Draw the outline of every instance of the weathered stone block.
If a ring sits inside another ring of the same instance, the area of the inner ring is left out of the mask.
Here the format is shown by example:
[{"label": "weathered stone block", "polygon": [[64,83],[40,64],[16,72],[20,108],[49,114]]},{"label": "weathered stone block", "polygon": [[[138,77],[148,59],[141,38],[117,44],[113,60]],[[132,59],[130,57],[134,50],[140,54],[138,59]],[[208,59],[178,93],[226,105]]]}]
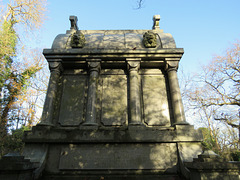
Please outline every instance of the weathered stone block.
[{"label": "weathered stone block", "polygon": [[177,149],[175,143],[167,143],[159,144],[155,143],[149,144],[150,143],[143,144],[137,143],[139,144],[90,144],[74,145],[72,144],[64,146],[61,151],[60,163],[59,164],[59,169],[64,170],[121,170],[125,169],[138,170],[160,170],[172,172],[176,172],[177,158]]},{"label": "weathered stone block", "polygon": [[197,158],[198,155],[202,153],[202,150],[201,143],[197,142],[198,143],[190,142],[180,142],[182,143],[178,143],[179,154],[184,162],[189,162],[193,161],[193,158]]}]

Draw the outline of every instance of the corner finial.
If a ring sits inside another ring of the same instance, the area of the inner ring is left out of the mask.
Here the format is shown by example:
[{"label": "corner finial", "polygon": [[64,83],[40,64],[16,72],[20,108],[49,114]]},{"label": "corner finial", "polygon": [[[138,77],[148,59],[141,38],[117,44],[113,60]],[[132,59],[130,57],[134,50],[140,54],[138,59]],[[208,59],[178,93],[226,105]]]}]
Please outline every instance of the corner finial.
[{"label": "corner finial", "polygon": [[78,20],[77,16],[70,16],[69,18],[71,25],[70,29],[73,30],[78,30],[77,22]]},{"label": "corner finial", "polygon": [[155,15],[153,18],[154,23],[153,26],[152,30],[153,28],[153,30],[158,29],[160,29],[159,23],[160,19],[160,15]]}]

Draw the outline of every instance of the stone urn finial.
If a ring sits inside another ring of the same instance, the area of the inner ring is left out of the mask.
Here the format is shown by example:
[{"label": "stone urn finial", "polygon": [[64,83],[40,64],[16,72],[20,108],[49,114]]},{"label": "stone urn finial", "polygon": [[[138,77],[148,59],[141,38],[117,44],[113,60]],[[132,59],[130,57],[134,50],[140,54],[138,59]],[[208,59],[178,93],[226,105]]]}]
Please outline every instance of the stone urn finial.
[{"label": "stone urn finial", "polygon": [[78,19],[77,16],[70,16],[69,18],[71,26],[70,29],[72,30],[76,30],[77,32],[78,28],[77,23]]},{"label": "stone urn finial", "polygon": [[153,26],[152,30],[153,28],[153,30],[158,29],[160,29],[159,23],[160,19],[160,15],[155,15],[153,18],[154,23]]}]

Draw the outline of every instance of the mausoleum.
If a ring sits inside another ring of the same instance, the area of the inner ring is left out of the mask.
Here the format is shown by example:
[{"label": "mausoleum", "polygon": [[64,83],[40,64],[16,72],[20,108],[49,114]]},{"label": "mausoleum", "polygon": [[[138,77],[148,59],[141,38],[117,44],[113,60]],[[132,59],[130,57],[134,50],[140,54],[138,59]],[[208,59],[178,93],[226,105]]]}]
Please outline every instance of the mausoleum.
[{"label": "mausoleum", "polygon": [[[217,155],[207,152],[201,155],[202,151],[201,144],[202,136],[194,127],[186,122],[184,112],[177,75],[178,66],[184,52],[183,48],[177,48],[172,35],[163,31],[159,26],[160,16],[156,15],[153,19],[153,28],[146,30],[84,30],[78,29],[76,16],[70,16],[70,29],[64,34],[57,35],[50,49],[44,49],[43,53],[48,63],[51,74],[42,116],[41,122],[30,131],[25,133],[24,140],[26,144],[24,152],[24,161],[29,165],[24,169],[19,170],[20,175],[23,171],[33,179],[85,179],[194,179],[201,176],[200,171],[204,171],[204,166],[200,169],[192,162],[205,162],[213,156],[216,160]],[[237,169],[231,167],[237,178]],[[22,160],[15,158],[15,162],[20,161],[24,164],[22,155]],[[208,173],[209,178],[214,177],[212,172]]]}]

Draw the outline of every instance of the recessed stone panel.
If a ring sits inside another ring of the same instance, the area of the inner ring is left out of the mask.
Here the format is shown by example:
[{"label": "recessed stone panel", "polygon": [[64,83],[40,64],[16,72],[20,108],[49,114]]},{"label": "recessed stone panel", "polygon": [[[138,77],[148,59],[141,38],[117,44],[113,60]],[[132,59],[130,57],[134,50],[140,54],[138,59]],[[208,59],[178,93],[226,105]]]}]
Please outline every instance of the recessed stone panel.
[{"label": "recessed stone panel", "polygon": [[82,122],[83,118],[83,113],[86,88],[86,80],[87,80],[86,76],[82,75],[83,76],[65,75],[63,79],[63,90],[61,104],[59,120],[59,123],[63,126],[76,126],[80,124]]},{"label": "recessed stone panel", "polygon": [[145,123],[149,125],[156,125],[165,126],[170,125],[170,120],[169,107],[166,88],[165,79],[163,75],[143,75],[142,77],[142,81],[143,101],[143,110]]},{"label": "recessed stone panel", "polygon": [[59,170],[115,170],[120,169],[143,170],[162,170],[171,169],[171,167],[173,172],[176,166],[177,162],[177,153],[176,144],[174,143],[154,144],[156,143],[151,144],[145,143],[147,144],[90,144],[74,145],[72,144],[64,146],[61,151],[61,155],[59,165]]},{"label": "recessed stone panel", "polygon": [[102,78],[102,106],[101,121],[104,125],[109,126],[113,125],[113,126],[126,124],[127,118],[127,80],[126,75],[103,75]]}]

